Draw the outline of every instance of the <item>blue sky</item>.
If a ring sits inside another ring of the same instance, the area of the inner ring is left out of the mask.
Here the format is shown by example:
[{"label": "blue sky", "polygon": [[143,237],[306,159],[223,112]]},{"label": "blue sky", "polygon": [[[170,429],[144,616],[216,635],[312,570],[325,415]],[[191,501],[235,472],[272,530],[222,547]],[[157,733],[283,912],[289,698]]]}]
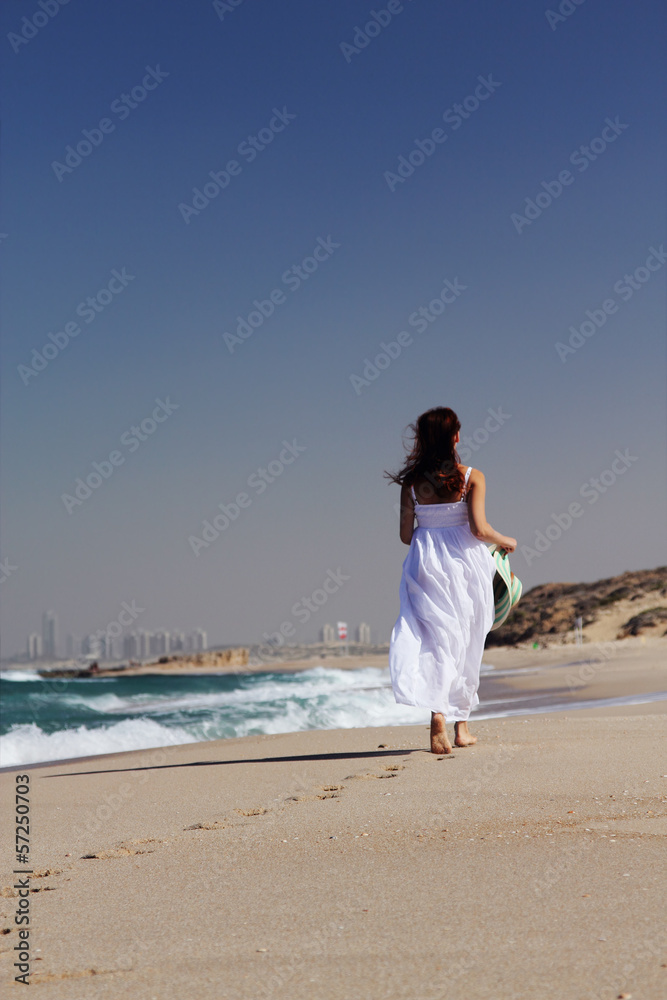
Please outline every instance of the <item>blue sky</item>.
[{"label": "blue sky", "polygon": [[[62,632],[86,633],[115,618],[123,600],[145,608],[137,627],[206,629],[213,643],[253,642],[293,619],[300,639],[311,640],[325,621],[370,622],[374,636],[386,640],[396,615],[403,548],[397,536],[396,491],[381,475],[401,462],[405,426],[431,405],[450,405],[479,444],[468,460],[487,475],[489,519],[525,547],[512,562],[525,587],[552,580],[587,580],[665,563],[664,231],[663,14],[660,5],[585,0],[557,22],[535,3],[445,3],[416,0],[387,4],[246,1],[232,5],[180,1],[86,5],[75,0],[42,17],[37,4],[6,0],[2,12],[4,82],[3,181],[3,557],[4,654],[19,650],[47,607],[58,611]],[[294,604],[320,587],[329,570],[349,577],[306,624],[295,620]],[[204,525],[245,491],[250,501],[207,546],[194,551]],[[583,512],[537,556],[536,536],[578,501]],[[113,454],[110,473],[77,505],[63,499]],[[285,440],[298,448],[260,493],[255,474],[285,454]],[[228,337],[258,306],[269,314],[239,344]],[[364,384],[384,341],[395,357]],[[193,203],[196,188],[214,194],[194,215],[178,207]],[[203,187],[235,161],[222,190]],[[412,315],[422,307],[433,318],[422,332]],[[587,321],[599,323],[590,336],[570,331]],[[32,367],[52,333],[43,370]],[[349,50],[358,26],[368,43]],[[447,280],[459,293],[438,299]]]}]

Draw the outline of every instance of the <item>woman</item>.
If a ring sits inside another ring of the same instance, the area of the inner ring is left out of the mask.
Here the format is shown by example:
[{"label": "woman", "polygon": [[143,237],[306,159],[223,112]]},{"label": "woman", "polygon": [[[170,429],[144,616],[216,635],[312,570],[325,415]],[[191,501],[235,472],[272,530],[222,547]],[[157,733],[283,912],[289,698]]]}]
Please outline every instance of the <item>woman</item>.
[{"label": "woman", "polygon": [[441,406],[423,413],[412,427],[415,442],[399,474],[385,474],[401,486],[400,539],[410,547],[403,566],[400,588],[400,612],[391,636],[389,663],[392,686],[396,702],[431,709],[431,752],[446,755],[453,751],[446,730],[446,721],[454,721],[456,747],[470,746],[477,741],[468,730],[469,713],[478,703],[477,691],[485,639],[494,621],[493,581],[495,564],[486,543],[495,543],[507,552],[515,551],[517,540],[494,530],[485,517],[485,477],[480,471],[460,464],[456,448],[461,424],[453,410]]}]

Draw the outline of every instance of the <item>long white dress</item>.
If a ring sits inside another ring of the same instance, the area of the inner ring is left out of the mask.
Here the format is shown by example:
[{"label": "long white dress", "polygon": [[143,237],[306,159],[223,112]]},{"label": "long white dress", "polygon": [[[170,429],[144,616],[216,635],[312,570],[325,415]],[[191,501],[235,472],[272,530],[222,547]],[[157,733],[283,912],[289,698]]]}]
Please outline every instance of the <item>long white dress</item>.
[{"label": "long white dress", "polygon": [[417,523],[403,567],[400,588],[400,613],[392,632],[389,656],[390,677],[396,702],[442,712],[448,721],[465,721],[479,701],[477,693],[484,642],[494,620],[493,578],[496,566],[487,546],[473,535],[468,522],[467,488],[471,467],[466,470],[462,499],[451,503],[415,504]]}]

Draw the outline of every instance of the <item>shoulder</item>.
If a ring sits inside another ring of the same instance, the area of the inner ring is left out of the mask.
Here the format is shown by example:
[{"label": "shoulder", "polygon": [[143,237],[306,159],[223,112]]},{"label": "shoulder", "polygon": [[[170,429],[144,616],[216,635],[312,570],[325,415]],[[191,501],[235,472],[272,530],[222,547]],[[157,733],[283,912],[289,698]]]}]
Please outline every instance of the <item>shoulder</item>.
[{"label": "shoulder", "polygon": [[470,473],[468,479],[470,485],[480,485],[480,486],[485,484],[485,477],[481,470],[477,469],[473,467],[470,467]]}]

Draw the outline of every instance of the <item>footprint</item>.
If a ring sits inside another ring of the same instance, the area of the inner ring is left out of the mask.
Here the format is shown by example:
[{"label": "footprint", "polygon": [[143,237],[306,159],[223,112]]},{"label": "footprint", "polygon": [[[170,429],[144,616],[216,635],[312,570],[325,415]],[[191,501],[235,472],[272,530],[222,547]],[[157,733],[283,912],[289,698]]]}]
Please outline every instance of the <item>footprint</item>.
[{"label": "footprint", "polygon": [[331,799],[338,798],[341,796],[336,792],[327,792],[317,795],[316,798],[320,800],[327,799]]},{"label": "footprint", "polygon": [[262,815],[267,813],[271,810],[261,807],[248,810],[237,809],[233,810],[238,814],[244,816],[251,816]]},{"label": "footprint", "polygon": [[227,824],[222,821],[212,821],[210,822],[199,822],[185,828],[183,829],[187,831],[200,830],[210,830],[223,829],[227,828]]},{"label": "footprint", "polygon": [[334,784],[328,785],[320,786],[323,791],[338,791],[342,790],[345,786],[341,784]]},{"label": "footprint", "polygon": [[126,856],[131,856],[145,853],[146,852],[125,848],[114,848],[116,849],[103,850],[93,853],[89,853],[82,855],[82,859],[94,859],[103,860],[114,859]]},{"label": "footprint", "polygon": [[156,848],[139,849],[133,846],[136,842],[140,844],[161,843],[150,838],[120,843],[117,847],[89,853],[82,855],[82,859],[93,859],[104,860],[115,859],[123,857],[141,855],[154,852]]},{"label": "footprint", "polygon": [[400,765],[396,764],[394,765],[390,765],[384,766],[383,770],[390,772],[396,772],[405,769],[405,765]]},{"label": "footprint", "polygon": [[[9,898],[19,897],[19,890],[13,887],[4,887],[0,892],[0,897]],[[42,891],[48,891],[57,888],[56,886],[38,886],[29,888],[29,893],[33,894]]]},{"label": "footprint", "polygon": [[389,773],[379,774],[368,773],[364,774],[349,775],[345,780],[350,780],[354,779],[361,780],[378,779],[395,778],[397,775],[390,769]]}]

